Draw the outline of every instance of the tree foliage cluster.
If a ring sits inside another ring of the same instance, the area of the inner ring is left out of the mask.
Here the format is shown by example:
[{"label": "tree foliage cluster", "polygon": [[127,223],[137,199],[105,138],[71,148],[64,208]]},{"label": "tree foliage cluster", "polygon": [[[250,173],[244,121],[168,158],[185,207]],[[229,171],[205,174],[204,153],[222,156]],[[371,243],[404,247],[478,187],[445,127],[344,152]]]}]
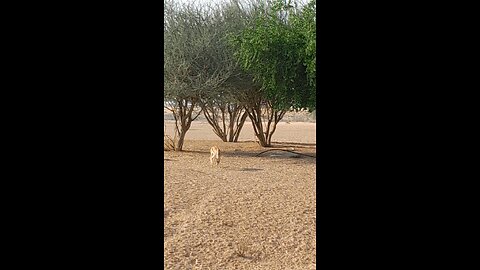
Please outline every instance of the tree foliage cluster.
[{"label": "tree foliage cluster", "polygon": [[266,1],[256,0],[246,1],[234,0],[211,6],[188,4],[181,5],[172,0],[165,0],[164,41],[164,96],[166,108],[172,112],[176,121],[176,131],[179,141],[174,150],[182,150],[184,137],[193,122],[202,112],[214,131],[223,141],[236,142],[245,121],[250,119],[259,143],[263,146],[269,146],[277,124],[289,109],[305,109],[314,110],[316,106],[315,94],[316,80],[316,39],[315,16],[316,5],[314,0],[303,6],[291,1],[282,0]]},{"label": "tree foliage cluster", "polygon": [[278,109],[307,109],[314,110],[316,106],[316,26],[315,22],[316,10],[316,4],[315,0],[300,8],[289,0],[277,0],[268,3],[263,14],[255,18],[252,24],[243,30],[241,35],[231,36],[231,40],[236,48],[235,54],[244,69],[254,75],[255,80],[261,84],[266,98]]}]

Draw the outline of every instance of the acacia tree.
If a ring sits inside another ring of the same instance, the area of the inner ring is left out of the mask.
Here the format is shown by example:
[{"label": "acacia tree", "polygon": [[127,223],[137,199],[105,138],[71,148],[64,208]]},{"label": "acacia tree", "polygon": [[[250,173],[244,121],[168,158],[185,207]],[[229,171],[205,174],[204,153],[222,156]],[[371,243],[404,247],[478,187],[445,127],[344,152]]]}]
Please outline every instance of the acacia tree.
[{"label": "acacia tree", "polygon": [[258,8],[254,5],[247,6],[236,0],[217,5],[213,13],[214,15],[216,33],[220,33],[217,38],[212,37],[214,45],[224,52],[221,64],[226,64],[230,67],[232,72],[230,77],[216,90],[212,89],[203,96],[201,103],[204,115],[208,122],[212,127],[215,134],[225,142],[237,142],[241,131],[248,114],[245,108],[245,101],[242,97],[242,93],[248,91],[252,87],[253,81],[253,77],[248,75],[241,67],[234,56],[234,50],[230,45],[227,37],[231,35],[235,36],[241,33],[258,12]]},{"label": "acacia tree", "polygon": [[[246,109],[260,144],[265,147],[271,145],[271,139],[278,123],[289,109],[315,109],[315,83],[314,70],[311,59],[316,53],[310,39],[315,35],[314,29],[302,29],[306,26],[310,27],[316,24],[309,21],[315,18],[311,16],[315,9],[314,1],[305,8],[305,12],[300,8],[293,6],[291,1],[277,0],[268,2],[263,7],[264,12],[256,17],[238,36],[231,36],[231,41],[236,50],[235,54],[242,67],[246,71],[252,74],[256,82],[262,86],[247,97]],[[311,34],[307,40],[305,33]]]},{"label": "acacia tree", "polygon": [[182,151],[185,136],[192,123],[201,113],[201,100],[208,92],[217,90],[230,75],[232,68],[229,64],[222,61],[228,53],[220,50],[216,41],[220,34],[215,27],[213,14],[208,6],[197,6],[190,4],[179,5],[167,0],[164,4],[165,12],[164,31],[164,102],[166,109],[172,112],[175,120],[175,132],[178,136],[178,141],[175,145],[175,151]]},{"label": "acacia tree", "polygon": [[307,85],[305,88],[305,94],[306,98],[299,103],[299,107],[303,107],[311,111],[316,109],[316,0],[311,0],[301,9],[296,9],[291,19],[292,26],[295,30],[305,41],[305,47],[298,47],[299,56],[302,60],[302,62],[306,69]]},{"label": "acacia tree", "polygon": [[240,32],[243,28],[245,24],[246,14],[240,7],[238,3],[233,2],[217,4],[212,11],[214,33],[212,30],[211,45],[218,51],[224,52],[220,56],[215,59],[221,65],[227,65],[231,69],[230,77],[225,80],[223,84],[216,89],[211,89],[203,95],[200,103],[205,117],[208,122],[212,127],[215,134],[225,142],[237,142],[239,136],[246,119],[247,115],[241,102],[236,95],[238,88],[236,84],[239,78],[238,74],[243,72],[234,57],[232,48],[229,45],[227,38],[228,34],[234,34]]},{"label": "acacia tree", "polygon": [[207,121],[212,127],[215,134],[225,142],[237,142],[241,131],[245,122],[247,115],[243,105],[232,94],[227,92],[214,98],[207,98],[201,103],[204,115]]},{"label": "acacia tree", "polygon": [[271,140],[276,128],[278,122],[282,119],[286,112],[286,110],[281,110],[275,109],[271,101],[265,98],[260,87],[253,87],[243,93],[243,99],[245,102],[245,109],[252,123],[253,128],[259,144],[264,147],[271,146]]}]

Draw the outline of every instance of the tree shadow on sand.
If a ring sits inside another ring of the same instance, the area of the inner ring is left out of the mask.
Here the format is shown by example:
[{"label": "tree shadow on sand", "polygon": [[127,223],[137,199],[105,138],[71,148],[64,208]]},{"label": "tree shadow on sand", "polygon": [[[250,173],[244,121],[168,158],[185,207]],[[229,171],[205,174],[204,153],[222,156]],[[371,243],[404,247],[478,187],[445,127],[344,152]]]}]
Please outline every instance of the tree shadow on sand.
[{"label": "tree shadow on sand", "polygon": [[[290,152],[285,151],[285,149],[275,149],[275,147],[267,148],[256,150],[225,150],[221,152],[221,156],[227,158],[234,157],[255,158],[260,159],[285,160],[295,160],[300,163],[315,164],[316,162],[316,153],[309,151],[301,151],[301,148],[297,146],[294,146],[294,150]],[[186,150],[185,153],[191,153],[200,154],[204,155],[208,157],[210,154],[210,152],[198,150]]]},{"label": "tree shadow on sand", "polygon": [[243,168],[239,169],[239,171],[261,171],[264,169],[254,168]]}]

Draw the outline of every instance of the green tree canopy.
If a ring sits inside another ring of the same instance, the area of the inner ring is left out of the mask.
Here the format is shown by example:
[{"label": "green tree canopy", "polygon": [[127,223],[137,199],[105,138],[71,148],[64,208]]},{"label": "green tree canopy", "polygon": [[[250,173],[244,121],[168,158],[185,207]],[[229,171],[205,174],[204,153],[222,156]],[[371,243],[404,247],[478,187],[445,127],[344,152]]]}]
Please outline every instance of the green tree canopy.
[{"label": "green tree canopy", "polygon": [[316,44],[315,13],[316,5],[314,0],[302,8],[294,7],[291,1],[277,0],[269,2],[264,13],[256,17],[240,35],[231,36],[231,41],[236,49],[235,54],[243,68],[254,76],[255,80],[261,85],[265,96],[276,109],[288,109],[292,107],[296,109],[306,109],[314,110],[316,106]]}]

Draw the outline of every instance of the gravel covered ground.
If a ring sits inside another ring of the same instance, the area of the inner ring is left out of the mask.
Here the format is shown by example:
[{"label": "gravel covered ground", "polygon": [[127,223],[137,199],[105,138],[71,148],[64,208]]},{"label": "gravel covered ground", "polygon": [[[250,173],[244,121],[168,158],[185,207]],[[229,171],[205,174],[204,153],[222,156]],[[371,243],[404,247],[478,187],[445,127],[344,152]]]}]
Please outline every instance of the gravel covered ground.
[{"label": "gravel covered ground", "polygon": [[[207,127],[201,132],[188,134],[183,153],[165,151],[164,183],[164,269],[307,269],[315,269],[316,261],[316,170],[316,159],[281,151],[266,152],[259,157],[254,156],[265,150],[254,142],[224,143],[214,136],[209,140],[205,140],[204,133],[212,131]],[[274,148],[288,149],[293,146],[295,152],[316,156],[316,145],[308,140],[309,144],[275,143]],[[222,160],[218,167],[211,167],[209,161],[209,148],[216,144],[222,151]],[[305,140],[290,138],[293,132],[279,127],[274,137],[284,141],[306,142]],[[315,123],[301,126],[307,130],[302,133],[297,126],[296,134],[315,133]]]}]

